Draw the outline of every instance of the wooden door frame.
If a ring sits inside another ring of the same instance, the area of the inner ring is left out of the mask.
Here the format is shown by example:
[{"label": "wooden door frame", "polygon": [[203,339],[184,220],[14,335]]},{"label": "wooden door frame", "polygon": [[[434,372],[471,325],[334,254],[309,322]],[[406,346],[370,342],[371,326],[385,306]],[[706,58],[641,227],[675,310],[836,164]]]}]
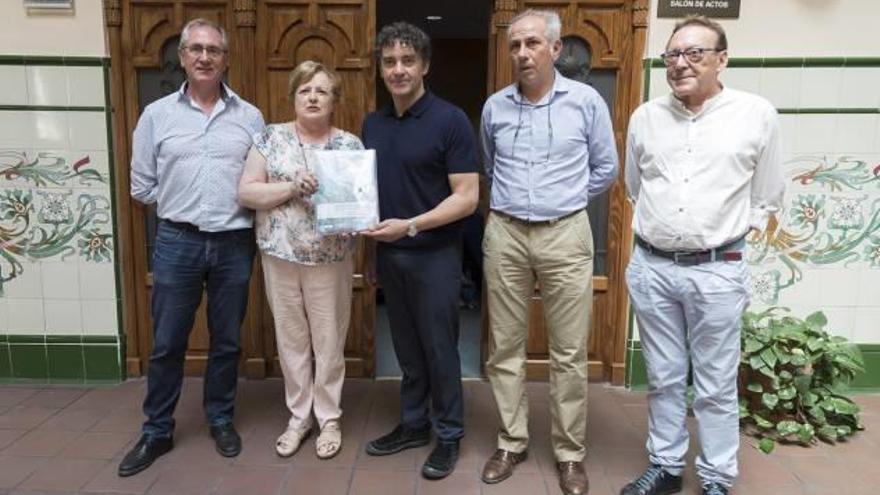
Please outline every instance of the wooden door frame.
[{"label": "wooden door frame", "polygon": [[[598,66],[606,65],[618,68],[614,109],[615,138],[620,159],[620,175],[610,191],[609,202],[608,245],[608,275],[593,277],[594,292],[607,292],[609,299],[604,321],[597,321],[591,325],[598,331],[601,344],[597,358],[588,362],[589,379],[601,379],[620,386],[624,383],[626,368],[626,345],[628,333],[629,300],[624,281],[624,274],[632,249],[631,206],[626,198],[624,180],[624,153],[626,130],[629,116],[642,101],[642,61],[646,40],[649,9],[647,0],[494,0],[489,41],[489,69],[487,75],[487,94],[493,94],[513,82],[513,72],[507,49],[507,29],[511,20],[517,13],[529,8],[558,10],[562,19],[563,34],[575,32],[574,25],[578,8],[622,9],[627,30],[621,42],[619,55],[612,58],[602,53],[594,53],[594,62],[598,57]],[[547,362],[530,362],[527,369],[529,378],[545,378],[547,374]],[[487,349],[487,331],[484,317],[483,355]]]}]

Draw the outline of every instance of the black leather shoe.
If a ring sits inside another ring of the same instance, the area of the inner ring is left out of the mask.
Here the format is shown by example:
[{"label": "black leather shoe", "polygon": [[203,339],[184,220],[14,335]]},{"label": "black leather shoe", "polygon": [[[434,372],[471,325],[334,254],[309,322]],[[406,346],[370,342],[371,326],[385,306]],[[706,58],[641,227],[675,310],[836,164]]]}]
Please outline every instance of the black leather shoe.
[{"label": "black leather shoe", "polygon": [[144,470],[150,466],[157,458],[171,450],[173,447],[173,442],[172,438],[159,438],[144,434],[137,443],[125,456],[118,466],[118,476],[123,477],[131,476]]},{"label": "black leather shoe", "polygon": [[211,435],[215,442],[215,446],[218,453],[225,457],[236,457],[241,451],[241,440],[232,423],[226,423],[221,425],[211,426],[210,431]]},{"label": "black leather shoe", "polygon": [[453,472],[459,455],[459,440],[452,441],[438,441],[431,453],[423,465],[422,470],[422,474],[425,478],[432,479],[440,479],[444,478]]},{"label": "black leather shoe", "polygon": [[376,456],[388,455],[396,453],[406,449],[418,447],[428,444],[430,440],[430,427],[418,430],[409,429],[402,425],[398,425],[392,432],[372,441],[368,442],[365,449],[368,454]]},{"label": "black leather shoe", "polygon": [[714,482],[710,482],[703,485],[701,490],[702,495],[728,495],[728,489],[720,484]]},{"label": "black leather shoe", "polygon": [[655,465],[651,465],[641,476],[625,486],[621,491],[619,495],[663,495],[677,493],[682,490],[682,477],[673,475],[664,470],[661,466]]}]

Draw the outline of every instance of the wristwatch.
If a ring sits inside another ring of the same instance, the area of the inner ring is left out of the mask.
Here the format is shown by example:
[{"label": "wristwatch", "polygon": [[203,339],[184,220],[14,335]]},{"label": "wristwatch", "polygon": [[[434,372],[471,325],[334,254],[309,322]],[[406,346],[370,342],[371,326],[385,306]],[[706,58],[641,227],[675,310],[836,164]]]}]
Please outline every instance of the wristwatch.
[{"label": "wristwatch", "polygon": [[408,224],[407,231],[406,233],[408,237],[415,237],[418,233],[419,231],[416,224],[416,218],[412,218],[408,220]]}]

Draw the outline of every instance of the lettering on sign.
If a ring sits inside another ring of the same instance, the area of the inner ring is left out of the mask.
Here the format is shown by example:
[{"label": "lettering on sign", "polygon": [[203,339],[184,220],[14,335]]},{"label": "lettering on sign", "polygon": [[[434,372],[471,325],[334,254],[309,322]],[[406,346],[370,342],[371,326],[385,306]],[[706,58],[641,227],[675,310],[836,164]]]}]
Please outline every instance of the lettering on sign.
[{"label": "lettering on sign", "polygon": [[679,18],[694,14],[707,16],[711,18],[738,18],[740,9],[740,0],[658,0],[658,17],[663,18]]}]

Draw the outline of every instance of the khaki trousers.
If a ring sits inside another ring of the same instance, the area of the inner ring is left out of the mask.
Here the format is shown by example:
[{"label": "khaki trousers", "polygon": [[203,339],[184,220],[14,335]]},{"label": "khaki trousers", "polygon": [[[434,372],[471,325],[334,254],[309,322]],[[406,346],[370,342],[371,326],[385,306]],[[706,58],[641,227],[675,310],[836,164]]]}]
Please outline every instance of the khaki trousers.
[{"label": "khaki trousers", "polygon": [[549,343],[550,377],[551,443],[557,461],[582,461],[586,454],[587,362],[586,347],[592,301],[593,247],[588,214],[584,211],[550,224],[527,225],[496,213],[490,213],[484,236],[484,274],[487,285],[490,323],[490,354],[487,364],[487,371],[502,421],[498,437],[498,448],[516,452],[523,452],[528,447],[528,400],[525,385],[529,302],[533,295],[536,279],[540,284]]},{"label": "khaki trousers", "polygon": [[340,419],[342,412],[340,404],[345,371],[344,348],[350,317],[353,263],[351,253],[341,262],[318,265],[305,265],[286,261],[263,253],[262,258],[267,296],[274,318],[277,348],[285,383],[286,403],[291,413],[289,426],[300,429],[311,423],[312,409],[321,429],[328,420]]}]

